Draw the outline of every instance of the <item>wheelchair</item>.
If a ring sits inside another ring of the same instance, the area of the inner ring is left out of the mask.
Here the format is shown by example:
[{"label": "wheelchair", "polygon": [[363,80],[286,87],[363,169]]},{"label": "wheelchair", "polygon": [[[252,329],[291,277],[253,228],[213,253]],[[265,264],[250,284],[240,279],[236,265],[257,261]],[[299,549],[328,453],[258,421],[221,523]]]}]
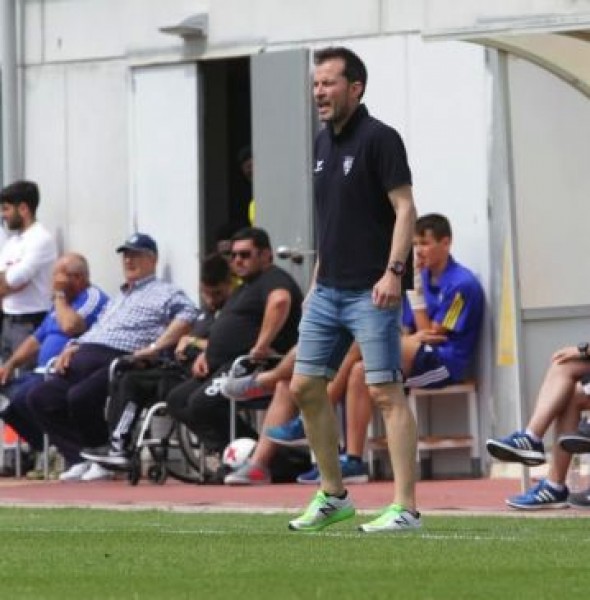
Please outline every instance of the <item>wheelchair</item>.
[{"label": "wheelchair", "polygon": [[[132,432],[128,447],[130,453],[128,466],[117,468],[127,472],[127,478],[130,485],[137,485],[142,475],[142,459],[145,451],[149,452],[150,462],[146,472],[147,478],[151,483],[163,485],[169,476],[182,482],[199,484],[208,483],[215,479],[217,470],[215,459],[198,439],[184,424],[176,422],[167,415],[165,402],[154,397],[154,402],[143,407]],[[112,361],[109,370],[109,384],[111,391],[116,387],[117,380],[130,370],[155,369],[161,370],[163,376],[170,375],[178,378],[177,384],[191,376],[178,362],[167,359],[148,360],[125,356]],[[105,409],[106,417],[111,399],[110,394]]]}]

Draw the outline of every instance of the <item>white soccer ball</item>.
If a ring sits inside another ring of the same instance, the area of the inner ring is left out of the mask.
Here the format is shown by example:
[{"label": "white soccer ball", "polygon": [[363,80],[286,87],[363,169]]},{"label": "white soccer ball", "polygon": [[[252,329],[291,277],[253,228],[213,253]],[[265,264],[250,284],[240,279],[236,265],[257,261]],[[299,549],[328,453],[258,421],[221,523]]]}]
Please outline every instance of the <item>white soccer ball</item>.
[{"label": "white soccer ball", "polygon": [[224,450],[222,458],[223,464],[232,469],[235,470],[241,467],[253,453],[257,443],[256,440],[249,438],[238,438],[231,442]]}]

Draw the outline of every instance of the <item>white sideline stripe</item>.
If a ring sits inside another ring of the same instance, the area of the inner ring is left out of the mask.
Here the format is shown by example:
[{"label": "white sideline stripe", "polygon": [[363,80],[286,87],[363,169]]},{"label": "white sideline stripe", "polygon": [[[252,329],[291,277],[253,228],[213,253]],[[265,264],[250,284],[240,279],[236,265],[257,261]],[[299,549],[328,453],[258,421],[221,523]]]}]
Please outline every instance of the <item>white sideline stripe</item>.
[{"label": "white sideline stripe", "polygon": [[[478,541],[526,541],[524,537],[512,536],[507,536],[456,534],[433,534],[418,530],[410,530],[402,532],[388,532],[373,534],[369,534],[357,531],[343,531],[325,530],[314,534],[306,534],[306,537],[310,535],[345,538],[390,537],[416,538],[437,540]],[[258,536],[262,535],[275,537],[287,535],[291,536],[302,537],[296,533],[288,531],[287,527],[280,529],[254,531],[238,529],[227,530],[221,529],[165,529],[158,526],[152,526],[158,529],[158,535],[191,535],[200,536],[204,535],[215,536],[245,535]],[[118,528],[108,529],[89,529],[50,527],[28,528],[0,528],[1,533],[29,533],[51,534],[55,533],[78,534],[99,534],[142,533],[149,532],[149,527],[125,529]],[[590,538],[581,540],[582,542],[590,542]]]}]

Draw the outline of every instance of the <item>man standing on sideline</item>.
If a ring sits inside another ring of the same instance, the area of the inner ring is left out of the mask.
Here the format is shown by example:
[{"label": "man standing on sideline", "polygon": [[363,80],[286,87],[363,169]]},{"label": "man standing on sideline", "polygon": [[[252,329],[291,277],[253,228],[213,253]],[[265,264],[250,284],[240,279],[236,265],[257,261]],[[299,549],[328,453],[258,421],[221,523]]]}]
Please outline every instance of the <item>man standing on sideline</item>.
[{"label": "man standing on sideline", "polygon": [[[33,181],[16,181],[0,191],[0,205],[4,222],[11,235],[7,240],[0,253],[0,295],[4,315],[0,340],[0,357],[3,362],[8,359],[22,342],[40,325],[51,305],[51,278],[53,264],[57,257],[57,247],[54,239],[44,226],[36,220],[36,213],[39,203],[39,189]],[[35,360],[21,364],[21,370],[33,369]]]},{"label": "man standing on sideline", "polygon": [[314,96],[320,119],[327,125],[317,136],[315,144],[314,190],[317,214],[318,252],[314,283],[308,295],[300,327],[295,372],[290,387],[302,413],[310,445],[315,453],[321,477],[321,487],[303,515],[291,521],[289,527],[294,530],[315,531],[355,515],[354,507],[343,485],[338,453],[338,429],[334,411],[327,399],[327,382],[336,371],[353,338],[359,343],[372,400],[381,409],[386,427],[389,451],[395,477],[395,499],[378,518],[360,527],[363,532],[405,531],[421,527],[421,520],[415,506],[415,486],[416,424],[403,391],[400,340],[400,310],[405,263],[412,244],[416,214],[412,192],[412,181],[403,141],[396,131],[370,116],[361,99],[365,90],[367,75],[364,63],[350,49],[335,47],[315,52]]}]

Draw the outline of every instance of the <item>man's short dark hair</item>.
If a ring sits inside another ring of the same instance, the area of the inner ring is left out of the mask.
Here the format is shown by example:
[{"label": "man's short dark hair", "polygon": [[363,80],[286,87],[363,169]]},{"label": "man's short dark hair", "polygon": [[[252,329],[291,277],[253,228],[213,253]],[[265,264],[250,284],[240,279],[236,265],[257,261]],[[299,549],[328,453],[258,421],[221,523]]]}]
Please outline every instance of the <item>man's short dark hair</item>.
[{"label": "man's short dark hair", "polygon": [[16,206],[21,203],[23,203],[27,205],[32,215],[35,216],[39,201],[39,192],[37,184],[33,182],[24,180],[18,180],[7,186],[0,191],[0,203],[8,203]]},{"label": "man's short dark hair", "polygon": [[359,97],[361,99],[366,88],[368,76],[366,67],[364,63],[356,53],[346,47],[338,46],[334,46],[318,50],[314,53],[314,64],[317,66],[329,60],[340,59],[344,61],[344,65],[343,75],[350,83],[359,82],[363,85],[363,90]]},{"label": "man's short dark hair", "polygon": [[449,220],[444,215],[437,213],[432,213],[421,216],[417,220],[415,226],[415,233],[419,236],[424,236],[427,231],[431,231],[434,238],[439,241],[445,237],[452,239],[452,230]]},{"label": "man's short dark hair", "polygon": [[251,240],[257,249],[272,249],[269,236],[266,231],[260,228],[252,227],[246,227],[241,229],[232,236],[231,240],[232,242],[244,240]]},{"label": "man's short dark hair", "polygon": [[252,159],[252,149],[250,145],[247,145],[240,148],[237,154],[237,161],[239,165],[241,165],[248,160]]},{"label": "man's short dark hair", "polygon": [[210,286],[216,286],[227,282],[231,280],[231,270],[228,262],[220,253],[213,253],[205,257],[201,265],[200,277],[201,283]]}]

